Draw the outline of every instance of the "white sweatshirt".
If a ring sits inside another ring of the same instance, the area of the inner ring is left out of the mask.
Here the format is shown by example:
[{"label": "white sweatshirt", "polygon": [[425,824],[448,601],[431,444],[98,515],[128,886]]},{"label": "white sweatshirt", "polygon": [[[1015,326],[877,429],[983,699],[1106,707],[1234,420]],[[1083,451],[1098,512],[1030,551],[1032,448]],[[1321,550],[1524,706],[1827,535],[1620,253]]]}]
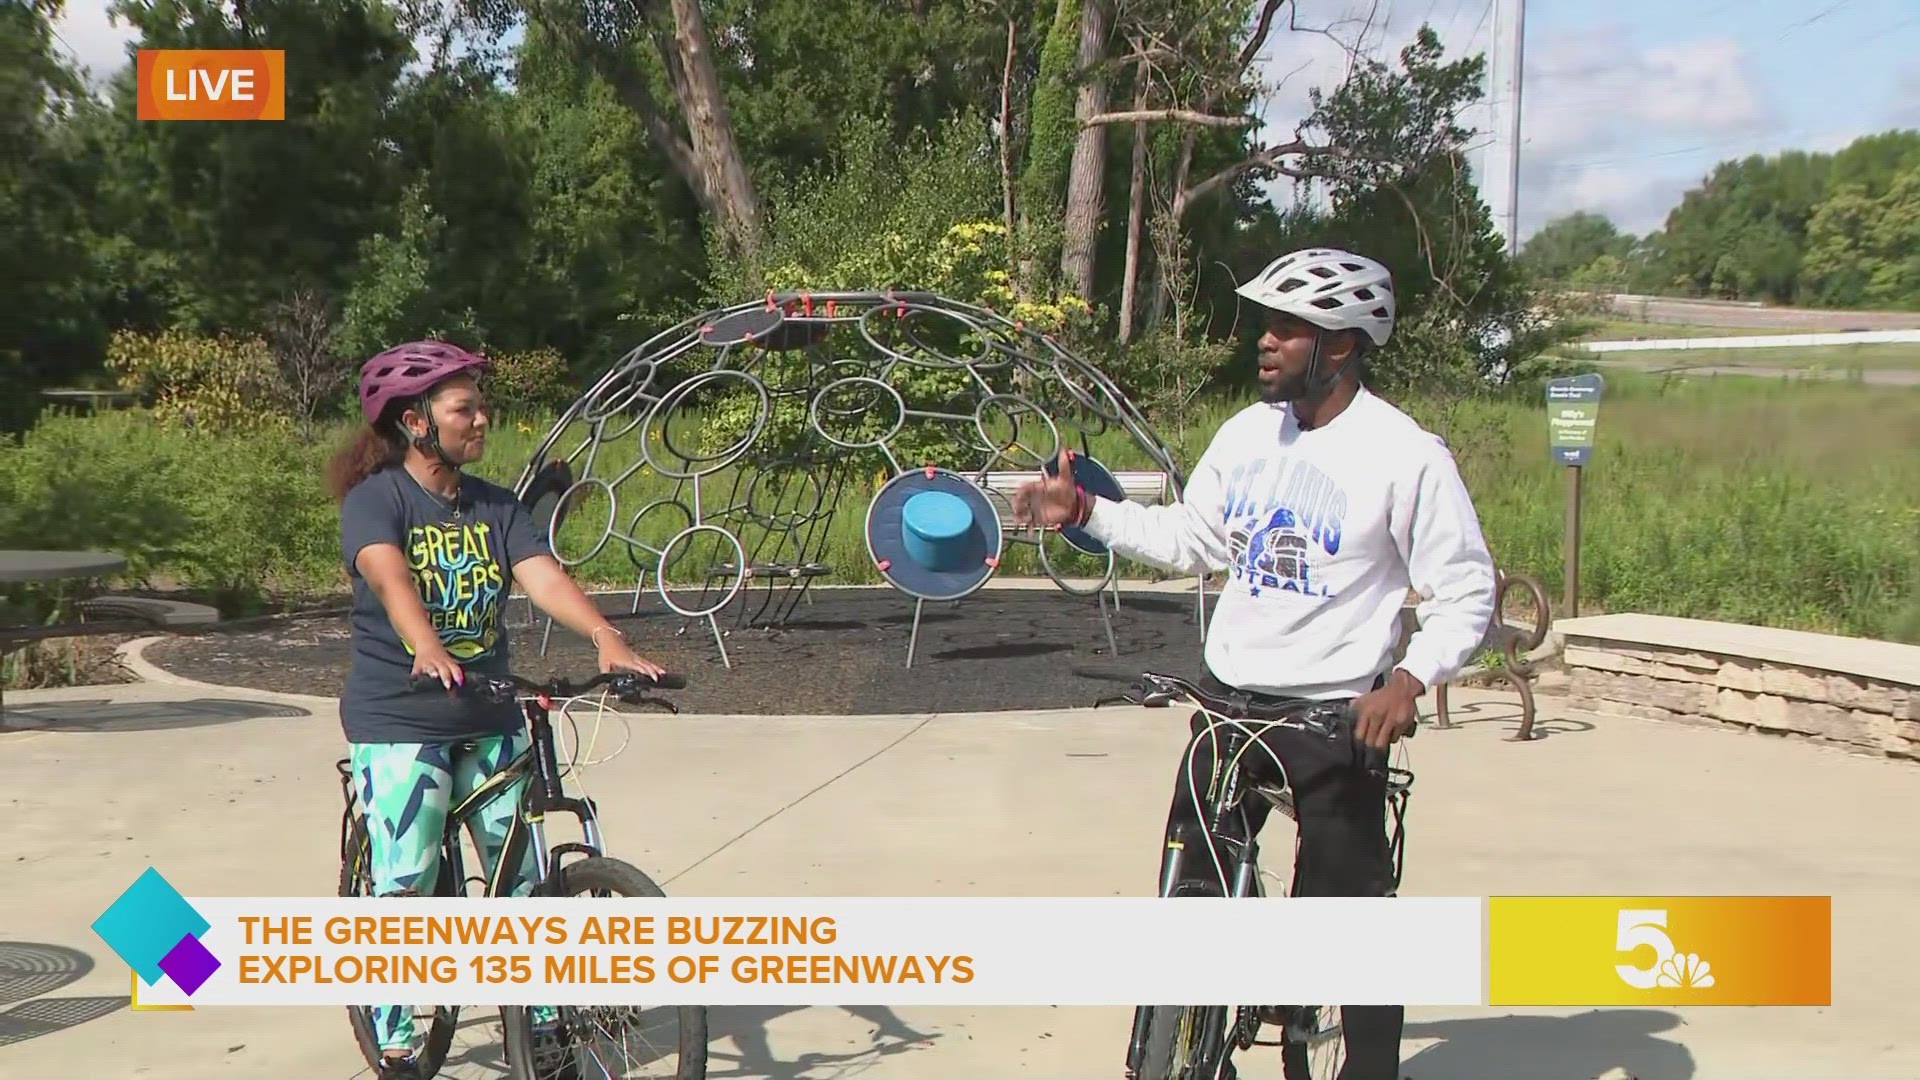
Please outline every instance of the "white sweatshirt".
[{"label": "white sweatshirt", "polygon": [[1179,503],[1161,506],[1097,499],[1086,529],[1123,555],[1179,572],[1228,571],[1206,638],[1205,664],[1222,682],[1254,692],[1323,698],[1364,694],[1387,669],[1400,636],[1400,614],[1410,587],[1422,598],[1416,609],[1419,625],[1399,666],[1429,689],[1457,674],[1477,650],[1493,617],[1495,584],[1492,562],[1468,493],[1446,444],[1395,407],[1362,388],[1347,408],[1322,428],[1303,432],[1288,406],[1256,403],[1226,421],[1196,466]]}]

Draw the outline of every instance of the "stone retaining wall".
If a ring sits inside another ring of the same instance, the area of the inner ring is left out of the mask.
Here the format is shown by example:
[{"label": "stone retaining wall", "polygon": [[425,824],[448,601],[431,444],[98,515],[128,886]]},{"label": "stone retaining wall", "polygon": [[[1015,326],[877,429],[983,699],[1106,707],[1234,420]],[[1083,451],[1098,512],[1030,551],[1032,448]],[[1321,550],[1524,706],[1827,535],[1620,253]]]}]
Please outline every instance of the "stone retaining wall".
[{"label": "stone retaining wall", "polygon": [[1873,679],[1775,662],[1709,654],[1656,645],[1569,636],[1562,656],[1570,674],[1569,691],[1597,712],[1657,719],[1741,725],[1748,728],[1801,735],[1883,755],[1920,760],[1920,670],[1912,683]]}]

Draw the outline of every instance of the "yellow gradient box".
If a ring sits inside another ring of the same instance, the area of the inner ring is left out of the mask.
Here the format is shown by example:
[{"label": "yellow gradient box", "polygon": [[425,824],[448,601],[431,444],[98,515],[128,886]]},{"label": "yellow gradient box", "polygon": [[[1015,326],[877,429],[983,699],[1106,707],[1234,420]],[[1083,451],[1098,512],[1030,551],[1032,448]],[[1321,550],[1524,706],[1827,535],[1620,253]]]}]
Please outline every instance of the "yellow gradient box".
[{"label": "yellow gradient box", "polygon": [[1820,1006],[1831,1004],[1831,898],[1806,896],[1695,896],[1691,897],[1492,897],[1489,903],[1489,1004],[1499,1006],[1610,1006],[1647,1005]]}]

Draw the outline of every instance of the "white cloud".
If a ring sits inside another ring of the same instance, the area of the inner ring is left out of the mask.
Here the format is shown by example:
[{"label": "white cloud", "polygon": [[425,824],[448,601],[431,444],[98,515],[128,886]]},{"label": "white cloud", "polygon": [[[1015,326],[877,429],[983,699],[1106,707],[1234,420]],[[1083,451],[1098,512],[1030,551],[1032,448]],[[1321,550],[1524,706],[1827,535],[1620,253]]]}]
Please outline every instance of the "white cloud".
[{"label": "white cloud", "polygon": [[1920,126],[1920,68],[1909,67],[1900,72],[1889,110],[1889,119],[1894,125],[1911,126]]},{"label": "white cloud", "polygon": [[1701,163],[1763,149],[1759,144],[1779,135],[1776,105],[1761,83],[1743,45],[1729,38],[1715,37],[1653,47],[1640,47],[1622,27],[1598,26],[1529,42],[1522,109],[1521,233],[1526,236],[1550,219],[1579,209],[1605,213],[1627,231],[1644,232],[1657,226],[1684,191],[1698,181]]},{"label": "white cloud", "polygon": [[90,81],[99,82],[106,79],[131,60],[126,47],[137,38],[137,31],[123,21],[114,26],[108,12],[108,0],[68,0],[61,17],[55,24],[55,29],[73,60],[85,70]]}]

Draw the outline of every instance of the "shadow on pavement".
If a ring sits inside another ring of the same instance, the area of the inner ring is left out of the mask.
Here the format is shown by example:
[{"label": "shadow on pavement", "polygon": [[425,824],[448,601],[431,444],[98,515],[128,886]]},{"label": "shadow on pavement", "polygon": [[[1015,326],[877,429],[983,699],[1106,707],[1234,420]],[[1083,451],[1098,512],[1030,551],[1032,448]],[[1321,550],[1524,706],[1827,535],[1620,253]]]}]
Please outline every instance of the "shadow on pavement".
[{"label": "shadow on pavement", "polygon": [[313,716],[310,711],[285,704],[220,698],[183,700],[113,702],[103,699],[71,700],[39,703],[25,706],[8,706],[5,722],[6,730],[56,730],[98,732],[167,730],[261,718],[299,718]]},{"label": "shadow on pavement", "polygon": [[799,1007],[736,1006],[711,1008],[709,1012],[709,1077],[713,1080],[811,1080],[817,1069],[830,1070],[831,1075],[842,1075],[886,1057],[930,1047],[939,1036],[913,1030],[889,1008],[882,1006],[841,1006],[841,1010],[874,1026],[869,1045],[843,1053],[803,1052],[790,1062],[774,1056],[766,1028],[777,1017],[803,1010]]},{"label": "shadow on pavement", "polygon": [[130,1004],[127,996],[48,997],[43,995],[74,983],[91,971],[95,964],[88,954],[64,946],[0,941],[0,1048],[75,1027],[110,1014]]},{"label": "shadow on pavement", "polygon": [[1679,1027],[1682,1019],[1674,1012],[1648,1009],[1608,1009],[1567,1016],[1512,1016],[1407,1023],[1403,1036],[1408,1040],[1443,1039],[1403,1061],[1400,1072],[1408,1080],[1589,1080],[1619,1071],[1637,1080],[1688,1080],[1695,1075],[1695,1062],[1685,1045],[1656,1036]]},{"label": "shadow on pavement", "polygon": [[[1507,725],[1510,729],[1503,734],[1509,739],[1518,733],[1522,715],[1518,696],[1510,694],[1497,700],[1463,702],[1456,699],[1448,704],[1448,728],[1439,728],[1431,701],[1422,702],[1421,727],[1438,732],[1484,724]],[[1594,723],[1570,718],[1549,716],[1537,711],[1531,738],[1536,740],[1567,734],[1575,734],[1594,730]],[[1490,689],[1499,693],[1503,688],[1497,684]]]}]

